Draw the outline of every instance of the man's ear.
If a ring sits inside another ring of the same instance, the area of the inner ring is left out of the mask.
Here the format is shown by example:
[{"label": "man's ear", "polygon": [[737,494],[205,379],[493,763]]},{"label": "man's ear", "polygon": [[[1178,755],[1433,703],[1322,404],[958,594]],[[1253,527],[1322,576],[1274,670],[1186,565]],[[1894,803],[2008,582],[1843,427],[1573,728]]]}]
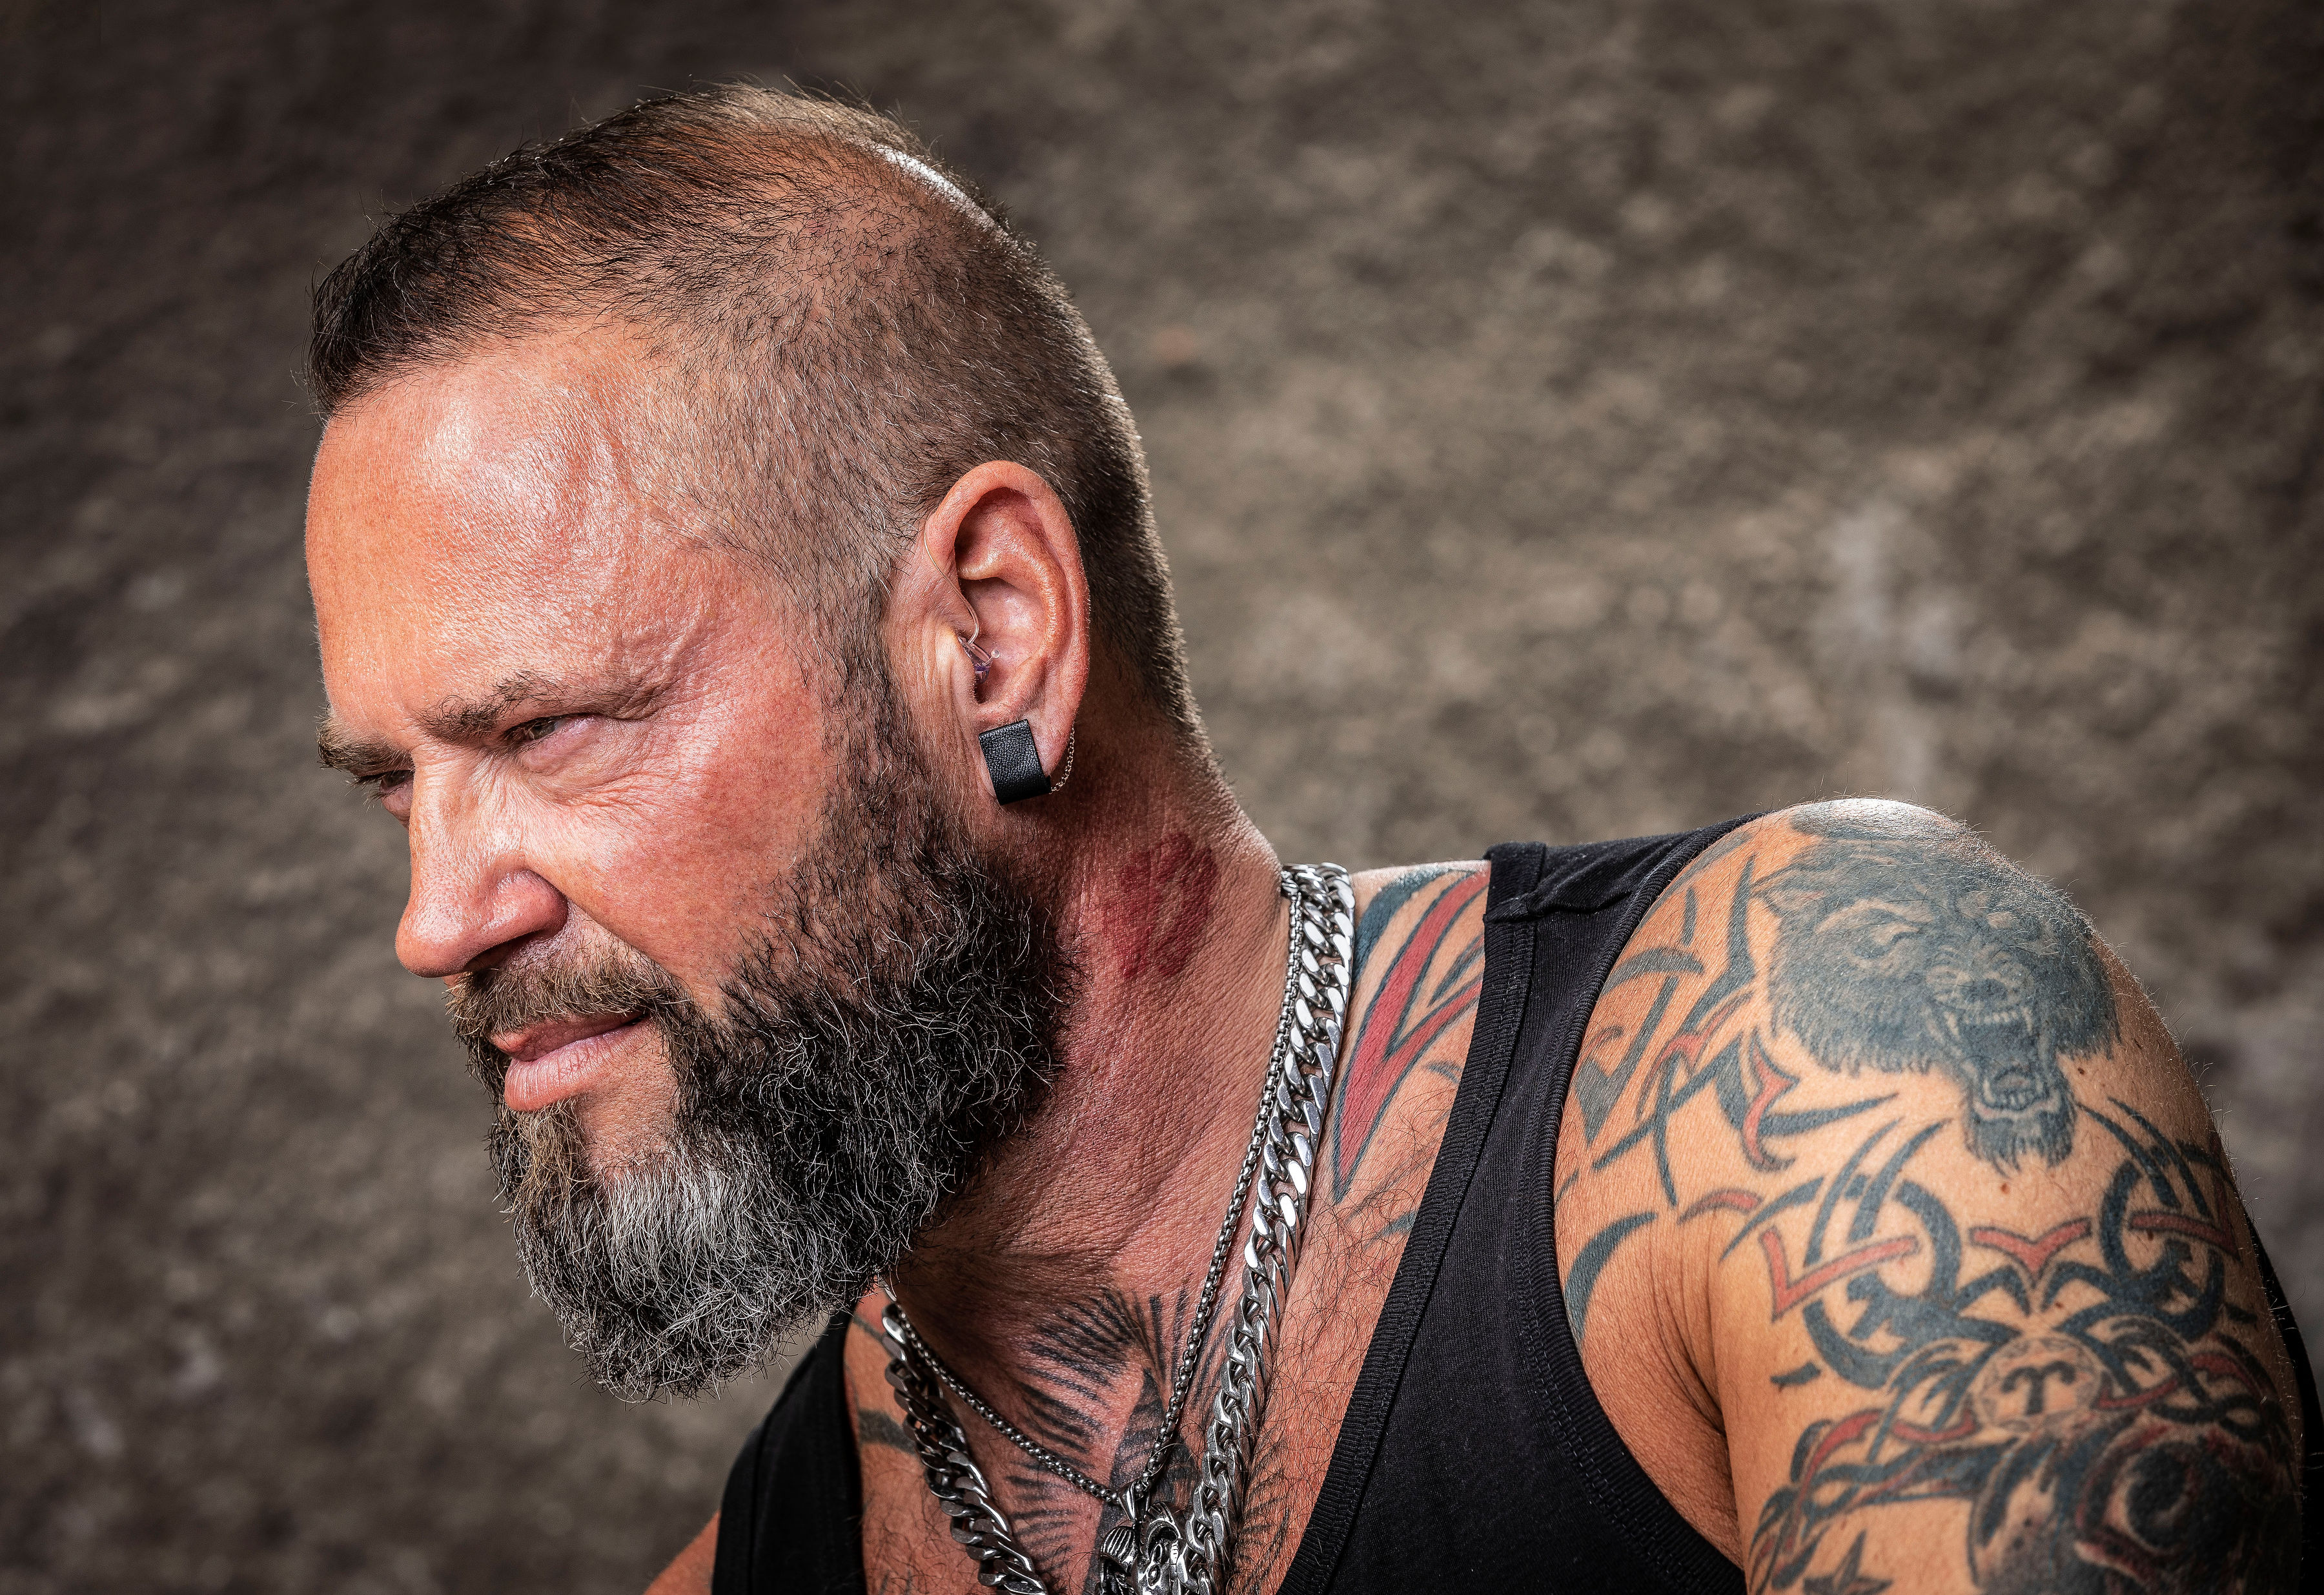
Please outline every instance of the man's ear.
[{"label": "man's ear", "polygon": [[[977,466],[959,478],[920,529],[918,553],[899,617],[916,634],[905,645],[924,649],[966,740],[1019,720],[1028,720],[1042,769],[1054,775],[1063,761],[1087,684],[1091,648],[1087,582],[1074,527],[1062,503],[1041,476],[1014,462],[992,461]],[[991,663],[979,681],[978,654]],[[973,639],[976,654],[960,644]]]}]

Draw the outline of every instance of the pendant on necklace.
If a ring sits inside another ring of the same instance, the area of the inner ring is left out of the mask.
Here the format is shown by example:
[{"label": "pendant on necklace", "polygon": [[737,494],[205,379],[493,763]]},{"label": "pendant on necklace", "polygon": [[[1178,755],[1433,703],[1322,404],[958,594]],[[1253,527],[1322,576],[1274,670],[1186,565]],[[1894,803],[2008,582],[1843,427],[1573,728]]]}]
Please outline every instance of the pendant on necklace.
[{"label": "pendant on necklace", "polygon": [[1179,1516],[1166,1508],[1155,1507],[1114,1526],[1102,1540],[1100,1552],[1102,1567],[1101,1588],[1104,1595],[1211,1595],[1212,1584],[1206,1573],[1189,1564],[1190,1548]]}]

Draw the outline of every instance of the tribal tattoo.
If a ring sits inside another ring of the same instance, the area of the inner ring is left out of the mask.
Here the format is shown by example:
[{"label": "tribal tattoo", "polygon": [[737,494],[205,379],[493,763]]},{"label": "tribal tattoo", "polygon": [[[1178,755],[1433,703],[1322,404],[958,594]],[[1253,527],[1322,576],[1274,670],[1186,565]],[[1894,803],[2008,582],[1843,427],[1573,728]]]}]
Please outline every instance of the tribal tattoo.
[{"label": "tribal tattoo", "polygon": [[[1660,1027],[1684,975],[1703,973],[1706,966],[1689,950],[1696,923],[1692,886],[1685,887],[1686,912],[1678,945],[1630,952],[1609,977],[1608,991],[1637,978],[1661,977],[1646,1015],[1626,1043],[1619,1025],[1591,1031],[1572,1088],[1583,1115],[1586,1137],[1594,1144],[1644,1060],[1653,1057],[1641,1089],[1632,1093],[1634,1124],[1593,1157],[1591,1167],[1602,1170],[1645,1146],[1651,1147],[1665,1202],[1674,1208],[1679,1199],[1668,1153],[1673,1118],[1706,1091],[1735,1135],[1745,1159],[1755,1170],[1776,1173],[1794,1161],[1781,1148],[1792,1139],[1879,1107],[1887,1098],[1873,1097],[1807,1111],[1787,1109],[1783,1100],[1800,1080],[1774,1062],[1762,1033],[1749,1022],[1748,1005],[1758,986],[1759,969],[1749,944],[1748,908],[1754,891],[1752,863],[1747,859],[1733,890],[1720,968],[1667,1034]],[[1619,1060],[1609,1070],[1599,1060],[1619,1043]]]},{"label": "tribal tattoo", "polygon": [[[1755,1590],[1814,1589],[1833,1531],[1885,1504],[1949,1500],[1967,1504],[1967,1564],[1984,1590],[2293,1590],[2300,1525],[2286,1412],[2255,1339],[2256,1315],[2234,1303],[2227,1280],[2243,1268],[2219,1149],[2166,1138],[2125,1102],[2082,1116],[2120,1143],[2124,1155],[2096,1210],[2027,1237],[1998,1226],[1962,1226],[1950,1205],[1908,1176],[1930,1133],[1881,1127],[1853,1151],[1816,1206],[1795,1276],[1780,1231],[1758,1229],[1775,1320],[1794,1312],[1822,1367],[1872,1398],[1863,1406],[1811,1423],[1799,1436],[1785,1484],[1768,1498],[1750,1537],[1748,1570]],[[1886,1263],[1920,1259],[1923,1282],[1901,1289]],[[1848,1578],[1860,1580],[1861,1532],[1843,1559]]]},{"label": "tribal tattoo", "polygon": [[1439,867],[1409,871],[1382,888],[1367,906],[1358,927],[1359,969],[1399,912],[1433,884],[1442,884],[1396,950],[1376,995],[1365,1006],[1345,1068],[1345,1079],[1331,1131],[1331,1192],[1334,1201],[1345,1199],[1353,1188],[1366,1152],[1407,1074],[1423,1065],[1458,1076],[1465,1049],[1441,1045],[1450,1035],[1466,1043],[1466,1025],[1474,1015],[1482,984],[1483,942],[1466,913],[1486,890],[1487,876]]},{"label": "tribal tattoo", "polygon": [[1736,1531],[1752,1590],[1870,1595],[1924,1569],[1883,1539],[1902,1507],[1950,1503],[1959,1515],[1961,1580],[1985,1592],[2292,1591],[2300,1524],[2288,1378],[2223,1155],[2169,1045],[2157,1022],[2127,1023],[2097,938],[2068,902],[1935,817],[1892,805],[1836,803],[1754,823],[1680,874],[1611,974],[1582,1043],[1569,1104],[1561,1203],[1578,1190],[1563,1295],[1576,1340],[1607,1312],[1609,1265],[1646,1247],[1659,1268],[1709,1267],[1725,1312],[1721,1364],[1760,1367],[1766,1392],[1722,1415],[1729,1430],[1773,1422],[1790,1447],[1789,1466]]}]

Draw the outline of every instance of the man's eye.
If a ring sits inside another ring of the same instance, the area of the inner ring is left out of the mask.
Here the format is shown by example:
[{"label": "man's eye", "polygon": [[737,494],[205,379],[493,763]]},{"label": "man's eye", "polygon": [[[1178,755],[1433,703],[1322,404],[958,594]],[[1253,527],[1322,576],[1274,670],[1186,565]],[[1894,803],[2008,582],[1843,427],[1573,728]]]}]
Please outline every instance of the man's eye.
[{"label": "man's eye", "polygon": [[509,734],[511,740],[521,745],[540,741],[558,728],[570,716],[551,716],[538,719],[524,723],[513,728]]},{"label": "man's eye", "polygon": [[384,800],[404,790],[410,784],[412,773],[409,770],[392,770],[364,774],[355,778],[354,784],[364,791],[366,798]]}]

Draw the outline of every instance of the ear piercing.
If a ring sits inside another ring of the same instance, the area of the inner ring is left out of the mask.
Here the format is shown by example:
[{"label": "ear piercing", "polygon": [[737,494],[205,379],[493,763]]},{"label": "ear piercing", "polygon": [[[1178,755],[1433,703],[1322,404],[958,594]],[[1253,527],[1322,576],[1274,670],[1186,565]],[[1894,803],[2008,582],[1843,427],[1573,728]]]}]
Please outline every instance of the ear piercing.
[{"label": "ear piercing", "polygon": [[1004,805],[1048,793],[1054,786],[1041,766],[1038,751],[1028,719],[1021,719],[985,731],[978,737],[997,800]]},{"label": "ear piercing", "polygon": [[[1005,805],[1061,790],[1072,774],[1078,731],[1069,728],[1067,746],[1054,779],[1042,769],[1038,750],[1028,719],[1022,719],[980,733],[979,740],[997,801]],[[972,662],[980,686],[992,667],[992,657],[971,635],[958,638]]]}]

